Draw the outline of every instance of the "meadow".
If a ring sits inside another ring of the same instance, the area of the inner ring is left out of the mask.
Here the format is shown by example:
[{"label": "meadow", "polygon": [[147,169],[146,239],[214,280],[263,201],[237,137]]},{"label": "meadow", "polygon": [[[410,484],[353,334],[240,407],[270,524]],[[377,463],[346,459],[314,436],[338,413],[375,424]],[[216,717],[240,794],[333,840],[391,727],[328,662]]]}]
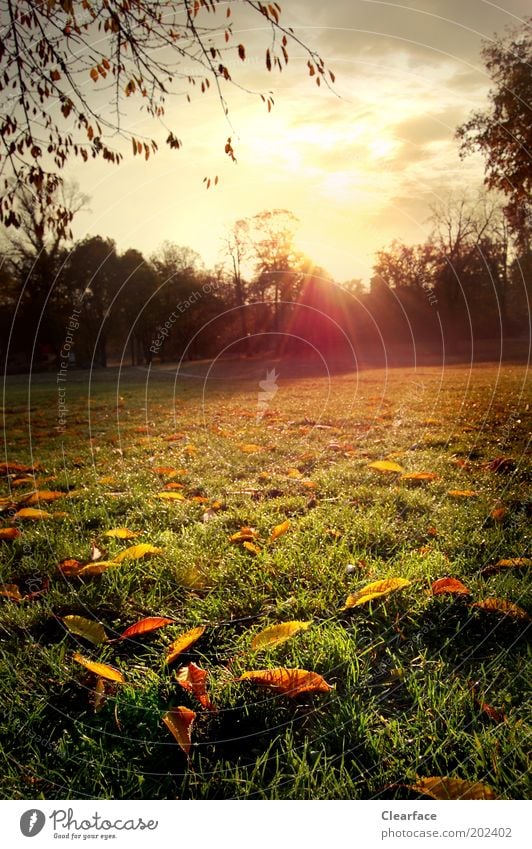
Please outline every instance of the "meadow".
[{"label": "meadow", "polygon": [[191,367],[184,376],[164,369],[69,373],[60,385],[54,375],[10,376],[5,386],[0,538],[0,731],[2,742],[1,798],[277,799],[464,798],[522,798],[528,795],[529,700],[530,540],[529,388],[526,366],[494,364],[366,370],[328,375],[301,373],[283,363],[253,363],[247,370]]}]

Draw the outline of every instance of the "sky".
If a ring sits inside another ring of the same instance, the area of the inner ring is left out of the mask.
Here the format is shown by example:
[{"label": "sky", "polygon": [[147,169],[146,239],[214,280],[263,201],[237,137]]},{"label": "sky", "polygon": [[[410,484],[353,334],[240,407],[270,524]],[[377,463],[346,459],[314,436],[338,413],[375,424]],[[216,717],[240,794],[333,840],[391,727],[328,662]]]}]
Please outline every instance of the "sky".
[{"label": "sky", "polygon": [[[300,47],[289,45],[289,63],[282,73],[268,73],[263,61],[270,34],[260,18],[244,11],[235,17],[233,42],[246,44],[246,62],[234,58],[229,64],[231,74],[246,88],[273,93],[275,103],[270,113],[256,95],[228,85],[223,89],[230,109],[226,119],[215,93],[195,97],[190,105],[179,98],[168,101],[166,120],[184,142],[181,151],[171,151],[164,145],[165,131],[139,113],[130,113],[128,127],[158,140],[159,153],[148,162],[132,155],[129,141],[124,147],[124,161],[118,168],[102,161],[70,165],[66,172],[91,197],[90,212],[80,213],[73,225],[75,239],[98,234],[114,238],[120,251],[135,247],[149,257],[166,240],[196,249],[210,268],[223,259],[223,236],[234,221],[268,209],[287,208],[298,217],[297,246],[339,282],[357,278],[369,282],[374,254],[397,238],[411,243],[424,241],[431,232],[431,209],[453,192],[476,191],[482,183],[483,163],[478,155],[460,161],[454,129],[474,110],[486,107],[490,81],[480,57],[481,42],[520,24],[530,11],[526,0],[401,0],[284,0],[282,22],[319,53],[336,77],[332,90],[314,85]],[[224,154],[225,140],[230,136],[238,159],[235,165]],[[217,186],[206,189],[203,177],[220,178]]]}]

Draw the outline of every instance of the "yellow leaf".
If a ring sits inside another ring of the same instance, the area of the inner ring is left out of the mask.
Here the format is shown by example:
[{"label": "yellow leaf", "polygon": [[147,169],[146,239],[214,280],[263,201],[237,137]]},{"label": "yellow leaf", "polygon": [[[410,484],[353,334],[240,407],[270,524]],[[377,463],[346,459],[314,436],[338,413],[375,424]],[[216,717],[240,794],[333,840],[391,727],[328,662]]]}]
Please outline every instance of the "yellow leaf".
[{"label": "yellow leaf", "polygon": [[168,664],[172,663],[177,657],[189,648],[202,636],[206,629],[206,626],[199,626],[192,629],[179,636],[168,648],[165,663]]},{"label": "yellow leaf", "polygon": [[156,494],[156,497],[163,500],[184,501],[186,500],[182,493],[175,491],[164,491]]},{"label": "yellow leaf", "polygon": [[477,491],[469,490],[449,490],[447,494],[452,497],[460,498],[465,497],[463,498],[470,497],[475,497],[479,494]]},{"label": "yellow leaf", "polygon": [[46,511],[34,508],[29,507],[27,508],[23,508],[19,510],[14,515],[13,519],[24,519],[37,520],[53,518],[53,514]]},{"label": "yellow leaf", "polygon": [[426,794],[437,800],[467,799],[471,800],[492,799],[496,799],[494,791],[487,785],[480,782],[473,782],[460,779],[445,777],[428,777],[424,778],[420,778],[413,787],[415,791]]},{"label": "yellow leaf", "polygon": [[270,541],[273,541],[288,531],[290,527],[290,520],[287,520],[282,523],[274,527],[270,536]]},{"label": "yellow leaf", "polygon": [[104,536],[112,538],[125,539],[129,539],[134,538],[139,536],[140,534],[137,532],[132,531],[125,527],[121,527],[106,531],[103,535]]},{"label": "yellow leaf", "polygon": [[163,549],[155,547],[149,544],[145,543],[144,544],[140,544],[129,547],[114,558],[113,557],[113,562],[120,563],[125,560],[136,560],[148,555],[155,555],[163,553]]},{"label": "yellow leaf", "polygon": [[294,479],[299,479],[303,477],[302,473],[296,468],[290,468],[287,473],[287,477]]},{"label": "yellow leaf", "polygon": [[327,692],[333,689],[319,674],[307,670],[287,668],[275,668],[263,670],[248,671],[235,680],[240,681],[250,681],[260,686],[293,698],[304,692]]},{"label": "yellow leaf", "polygon": [[310,627],[312,621],[292,621],[270,626],[255,635],[251,642],[251,649],[256,650],[277,645],[284,642],[299,632],[306,630]]},{"label": "yellow leaf", "polygon": [[244,541],[243,543],[243,547],[247,550],[254,554],[259,554],[261,550],[258,546],[253,543],[248,541]]},{"label": "yellow leaf", "polygon": [[115,668],[105,664],[91,661],[83,657],[76,652],[73,656],[73,660],[85,667],[86,669],[100,677],[109,680],[124,683],[125,679],[121,672]]},{"label": "yellow leaf", "polygon": [[188,708],[183,706],[179,706],[169,711],[163,716],[163,722],[188,758],[191,746],[191,734],[192,726],[196,717],[196,713]]},{"label": "yellow leaf", "polygon": [[515,557],[517,558],[500,559],[495,565],[496,567],[505,568],[517,568],[528,567],[532,566],[532,558],[524,557]]},{"label": "yellow leaf", "polygon": [[97,561],[82,566],[76,570],[69,571],[68,574],[83,577],[101,575],[109,569],[116,568],[120,565],[115,561]]},{"label": "yellow leaf", "polygon": [[76,635],[84,638],[96,645],[98,645],[107,641],[107,636],[104,628],[100,623],[77,615],[68,615],[61,618],[70,632]]},{"label": "yellow leaf", "polygon": [[479,602],[474,603],[472,606],[489,612],[498,613],[510,616],[516,619],[529,621],[531,618],[527,612],[516,604],[505,599],[492,597]]},{"label": "yellow leaf", "polygon": [[344,609],[347,609],[364,604],[376,598],[380,598],[385,596],[392,592],[410,585],[411,581],[398,577],[373,582],[367,585],[357,593],[349,595],[346,601]]},{"label": "yellow leaf", "polygon": [[383,460],[381,461],[375,461],[368,465],[368,468],[372,469],[376,471],[387,473],[403,473],[404,469],[397,463],[390,461]]}]

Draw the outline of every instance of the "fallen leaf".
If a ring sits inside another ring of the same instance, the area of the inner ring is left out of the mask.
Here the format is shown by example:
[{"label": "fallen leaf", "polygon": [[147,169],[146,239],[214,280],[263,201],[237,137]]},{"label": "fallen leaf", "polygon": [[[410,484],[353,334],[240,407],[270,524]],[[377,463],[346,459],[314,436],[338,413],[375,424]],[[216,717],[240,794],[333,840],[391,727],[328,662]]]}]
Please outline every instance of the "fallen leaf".
[{"label": "fallen leaf", "polygon": [[163,617],[146,617],[125,629],[116,640],[121,640],[141,635],[158,629],[170,624],[175,624],[175,620]]},{"label": "fallen leaf", "polygon": [[399,480],[404,482],[409,483],[416,485],[420,485],[426,483],[436,480],[440,476],[435,473],[429,472],[413,472],[411,473],[407,473],[400,476]]},{"label": "fallen leaf", "polygon": [[240,530],[229,537],[229,541],[233,543],[244,542],[250,542],[259,537],[259,533],[255,529],[250,527],[244,526]]},{"label": "fallen leaf", "polygon": [[287,476],[292,479],[299,479],[303,477],[302,473],[296,468],[290,468],[287,473]]},{"label": "fallen leaf", "polygon": [[461,498],[475,497],[479,495],[478,491],[468,490],[457,490],[453,489],[449,490],[447,494],[452,497]]},{"label": "fallen leaf", "polygon": [[319,674],[305,670],[288,668],[275,668],[245,672],[235,681],[250,681],[261,687],[273,690],[289,697],[294,697],[307,692],[327,692],[333,689]]},{"label": "fallen leaf", "polygon": [[530,621],[530,616],[525,610],[514,603],[505,599],[492,597],[479,602],[474,603],[473,606],[480,609],[495,613],[500,613],[516,619]]},{"label": "fallen leaf", "polygon": [[274,527],[270,536],[270,541],[273,541],[288,531],[291,525],[290,520],[287,520]]},{"label": "fallen leaf", "polygon": [[213,710],[214,706],[206,690],[206,682],[208,673],[195,664],[192,663],[180,669],[176,677],[177,682],[186,690],[191,692],[204,708],[208,710]]},{"label": "fallen leaf", "polygon": [[107,561],[101,560],[93,563],[83,564],[79,570],[68,573],[77,576],[84,577],[101,575],[109,569],[118,567],[119,563],[115,561]]},{"label": "fallen leaf", "polygon": [[130,539],[138,537],[140,534],[137,532],[132,531],[124,527],[109,530],[104,532],[103,536],[111,538],[126,539]]},{"label": "fallen leaf", "polygon": [[254,554],[259,554],[261,550],[258,546],[253,543],[249,541],[244,541],[243,543],[243,547],[247,550]]},{"label": "fallen leaf", "polygon": [[187,757],[189,757],[191,746],[191,736],[192,726],[196,717],[196,713],[188,708],[183,706],[179,706],[169,711],[163,716],[163,721]]},{"label": "fallen leaf", "polygon": [[426,778],[420,778],[412,788],[416,791],[427,795],[438,800],[463,799],[479,800],[482,799],[496,799],[494,791],[487,785],[480,782],[473,782],[460,779],[445,777],[428,777]]},{"label": "fallen leaf", "polygon": [[373,582],[367,585],[361,590],[354,594],[350,594],[347,599],[344,608],[347,609],[364,604],[376,598],[380,598],[385,596],[392,592],[410,585],[411,582],[405,578],[397,577]]},{"label": "fallen leaf", "polygon": [[22,601],[23,597],[18,586],[15,584],[0,584],[0,596],[8,598],[15,601]]},{"label": "fallen leaf", "polygon": [[70,632],[87,640],[96,645],[98,645],[107,641],[107,635],[101,623],[76,615],[68,615],[61,618]]},{"label": "fallen leaf", "polygon": [[37,504],[41,502],[50,502],[66,497],[68,493],[61,491],[41,490],[29,494],[20,500],[20,505],[30,505]]},{"label": "fallen leaf", "polygon": [[16,528],[13,527],[9,528],[4,528],[0,529],[0,540],[12,540],[20,536],[21,532]]},{"label": "fallen leaf", "polygon": [[168,648],[165,663],[168,664],[172,663],[178,656],[188,649],[202,636],[206,629],[206,626],[199,626],[192,629],[179,636]]},{"label": "fallen leaf", "polygon": [[532,559],[527,557],[518,557],[514,558],[500,559],[498,562],[483,569],[480,574],[484,576],[488,576],[496,573],[502,570],[509,569],[529,568],[532,564]]},{"label": "fallen leaf", "polygon": [[499,457],[486,464],[486,467],[490,469],[491,471],[499,473],[503,472],[512,471],[516,468],[516,462],[513,458],[507,457]]},{"label": "fallen leaf", "polygon": [[58,569],[66,576],[76,575],[83,568],[85,564],[77,559],[71,558],[66,558],[61,561],[58,565]]},{"label": "fallen leaf", "polygon": [[135,545],[128,548],[123,551],[114,558],[112,562],[116,563],[120,563],[125,560],[136,560],[148,555],[157,555],[163,553],[163,549],[155,547],[149,544],[145,543]]},{"label": "fallen leaf", "polygon": [[256,650],[274,646],[284,642],[299,632],[308,629],[312,623],[311,621],[290,621],[288,622],[269,626],[254,636],[251,642],[251,649]]},{"label": "fallen leaf", "polygon": [[13,518],[15,519],[30,520],[34,520],[49,519],[54,518],[54,514],[46,511],[30,507],[19,509],[14,515]]},{"label": "fallen leaf", "polygon": [[251,454],[260,452],[262,450],[261,446],[254,444],[249,443],[245,443],[240,445],[240,450],[245,453]]},{"label": "fallen leaf", "polygon": [[177,482],[170,482],[164,485],[163,490],[166,491],[170,491],[179,490],[184,488],[184,484]]},{"label": "fallen leaf", "polygon": [[182,493],[173,491],[164,491],[156,494],[156,497],[163,500],[175,501],[179,501],[181,502],[186,500]]},{"label": "fallen leaf", "polygon": [[490,515],[491,519],[496,522],[502,522],[506,516],[508,511],[506,507],[496,507],[491,510]]},{"label": "fallen leaf", "polygon": [[369,468],[376,471],[386,473],[404,473],[404,469],[400,465],[396,463],[391,461],[382,460],[380,461],[375,461],[369,464],[368,467]]},{"label": "fallen leaf", "polygon": [[98,677],[96,683],[95,688],[93,694],[93,701],[92,701],[94,712],[96,713],[100,711],[105,703],[106,699],[105,682],[104,678]]},{"label": "fallen leaf", "polygon": [[85,667],[86,669],[100,677],[109,680],[124,683],[125,679],[121,672],[115,668],[105,664],[91,661],[83,657],[76,652],[73,656],[73,660]]},{"label": "fallen leaf", "polygon": [[431,588],[433,595],[446,594],[454,594],[469,595],[470,591],[462,582],[457,579],[450,577],[444,577],[434,581]]},{"label": "fallen leaf", "polygon": [[2,462],[0,465],[0,475],[7,475],[13,473],[21,473],[26,474],[34,471],[35,467],[14,462]]}]

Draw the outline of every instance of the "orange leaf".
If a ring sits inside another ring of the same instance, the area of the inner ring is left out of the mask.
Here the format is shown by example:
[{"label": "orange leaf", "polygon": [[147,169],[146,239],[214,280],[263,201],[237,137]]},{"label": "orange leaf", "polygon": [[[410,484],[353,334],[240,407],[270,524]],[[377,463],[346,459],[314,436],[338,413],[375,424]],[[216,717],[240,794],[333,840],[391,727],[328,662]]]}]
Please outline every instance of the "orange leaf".
[{"label": "orange leaf", "polygon": [[73,655],[73,660],[85,667],[86,669],[100,677],[113,681],[124,683],[125,679],[120,671],[106,664],[94,662],[88,660],[77,653]]},{"label": "orange leaf", "polygon": [[20,504],[29,505],[37,504],[40,502],[49,502],[66,497],[68,493],[61,491],[41,490],[29,494],[22,499],[21,498]]},{"label": "orange leaf", "polygon": [[177,682],[186,690],[190,691],[205,709],[212,710],[214,707],[206,690],[206,681],[208,673],[195,664],[192,663],[180,669],[176,677]]},{"label": "orange leaf", "polygon": [[30,520],[34,520],[49,519],[54,518],[54,514],[46,511],[34,508],[29,507],[27,508],[23,508],[17,511],[14,515],[14,519]]},{"label": "orange leaf", "polygon": [[174,624],[175,620],[163,617],[146,617],[125,629],[117,639],[120,640],[138,636],[142,634],[148,633],[170,624]]},{"label": "orange leaf", "polygon": [[259,536],[258,532],[253,528],[245,526],[240,528],[240,530],[229,537],[230,542],[234,543],[243,542],[251,542]]},{"label": "orange leaf", "polygon": [[480,609],[495,613],[500,613],[504,615],[510,616],[516,619],[530,621],[530,616],[526,611],[517,605],[505,599],[492,597],[482,601],[474,603],[473,606]]},{"label": "orange leaf", "polygon": [[21,532],[16,528],[2,528],[0,531],[0,540],[12,540],[20,536]]},{"label": "orange leaf", "polygon": [[333,688],[317,673],[300,669],[277,668],[244,672],[236,681],[250,681],[261,687],[273,690],[289,697],[294,697],[306,692],[327,692]]},{"label": "orange leaf", "polygon": [[258,546],[253,543],[249,541],[244,541],[243,544],[243,548],[244,548],[254,554],[259,554],[261,550]]},{"label": "orange leaf", "polygon": [[435,480],[439,477],[436,473],[428,472],[414,472],[410,473],[407,473],[400,476],[399,480],[404,482],[413,484],[418,485],[430,482]]},{"label": "orange leaf", "polygon": [[192,726],[196,717],[196,713],[184,706],[180,706],[169,711],[163,716],[163,721],[187,757],[189,756],[191,745],[191,734]]},{"label": "orange leaf", "polygon": [[451,577],[444,577],[432,583],[432,589],[433,595],[446,594],[459,594],[466,595],[470,594],[470,590],[460,581]]},{"label": "orange leaf", "polygon": [[177,657],[188,649],[202,636],[206,629],[206,626],[199,626],[192,629],[179,636],[168,648],[165,663],[168,664],[172,663]]},{"label": "orange leaf", "polygon": [[67,558],[58,563],[58,568],[64,575],[69,576],[78,574],[81,569],[83,568],[84,564],[76,559],[71,558]]},{"label": "orange leaf", "polygon": [[456,490],[452,489],[454,490],[449,490],[447,494],[452,497],[462,498],[471,497],[475,497],[479,494],[477,491],[469,490]]},{"label": "orange leaf", "polygon": [[496,563],[485,568],[480,572],[484,576],[488,576],[502,570],[509,569],[529,568],[532,564],[532,559],[527,557],[517,557],[515,558],[501,559]]},{"label": "orange leaf", "polygon": [[290,527],[290,520],[287,520],[282,523],[274,527],[270,536],[270,541],[273,541],[288,531]]},{"label": "orange leaf", "polygon": [[34,471],[34,466],[25,465],[15,462],[8,462],[10,461],[0,463],[0,474],[5,475],[12,473],[21,473],[25,474]]}]

